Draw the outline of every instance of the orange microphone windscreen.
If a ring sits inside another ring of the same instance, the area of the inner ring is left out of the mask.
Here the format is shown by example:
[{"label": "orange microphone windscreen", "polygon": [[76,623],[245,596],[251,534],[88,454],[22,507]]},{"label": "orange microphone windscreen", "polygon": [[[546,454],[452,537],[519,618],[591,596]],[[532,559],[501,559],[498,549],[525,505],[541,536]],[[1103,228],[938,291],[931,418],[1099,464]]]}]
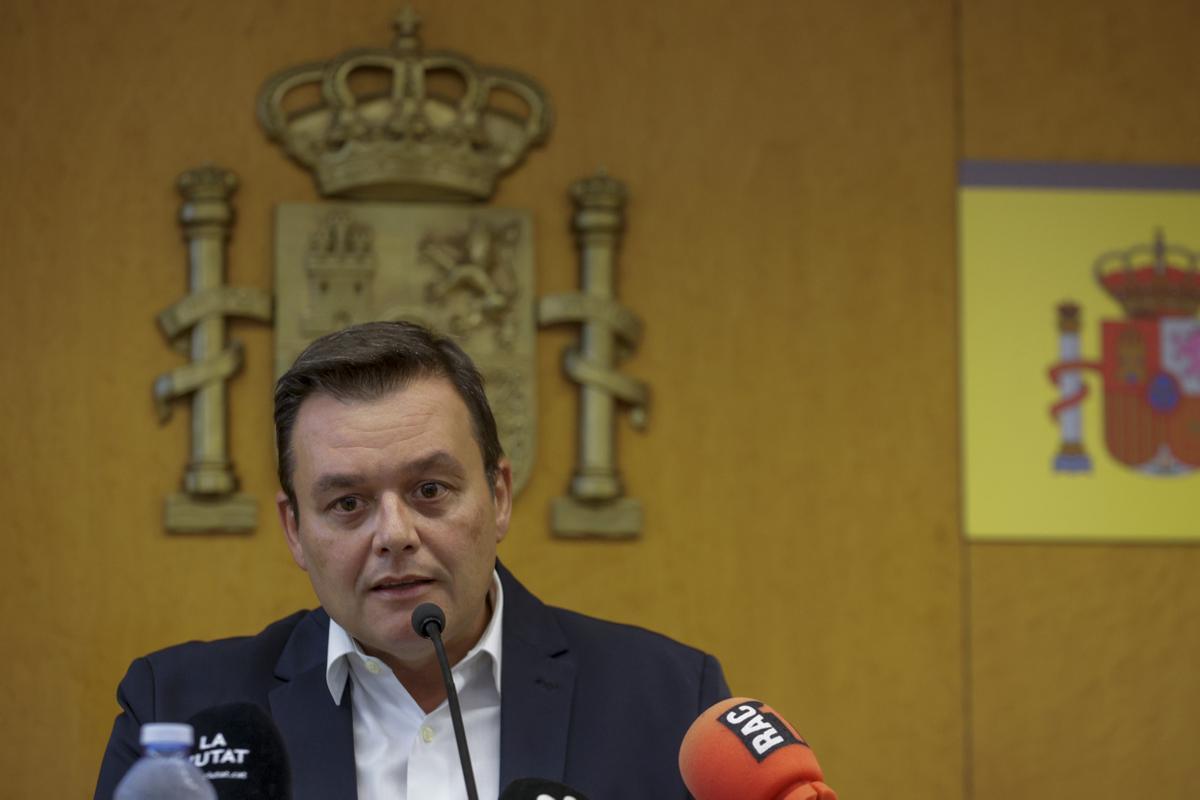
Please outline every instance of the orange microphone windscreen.
[{"label": "orange microphone windscreen", "polygon": [[717,703],[702,713],[690,727],[682,742],[679,758],[680,771],[686,786],[696,800],[835,800],[837,795],[822,783],[823,775],[814,754],[802,737],[767,704],[747,698],[731,698]]}]

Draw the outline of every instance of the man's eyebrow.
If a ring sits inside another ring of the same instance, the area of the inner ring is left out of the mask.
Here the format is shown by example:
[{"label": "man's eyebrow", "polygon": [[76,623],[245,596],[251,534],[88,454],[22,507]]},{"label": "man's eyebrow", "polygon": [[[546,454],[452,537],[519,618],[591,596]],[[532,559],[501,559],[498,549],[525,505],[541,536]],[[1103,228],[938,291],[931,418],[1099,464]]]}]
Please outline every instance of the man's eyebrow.
[{"label": "man's eyebrow", "polygon": [[[447,451],[438,450],[418,458],[406,464],[403,469],[409,473],[422,473],[444,471],[459,475],[465,474],[466,470],[463,464],[453,455]],[[368,480],[365,475],[354,473],[329,473],[320,476],[313,484],[313,494],[320,495],[329,492],[356,488]]]},{"label": "man's eyebrow", "polygon": [[363,483],[364,476],[356,474],[338,473],[331,473],[320,476],[314,483],[313,492],[318,495],[332,491],[352,488]]},{"label": "man's eyebrow", "polygon": [[407,465],[406,470],[420,472],[443,470],[461,474],[465,473],[465,469],[462,463],[457,458],[447,451],[439,450],[426,455],[411,462]]}]

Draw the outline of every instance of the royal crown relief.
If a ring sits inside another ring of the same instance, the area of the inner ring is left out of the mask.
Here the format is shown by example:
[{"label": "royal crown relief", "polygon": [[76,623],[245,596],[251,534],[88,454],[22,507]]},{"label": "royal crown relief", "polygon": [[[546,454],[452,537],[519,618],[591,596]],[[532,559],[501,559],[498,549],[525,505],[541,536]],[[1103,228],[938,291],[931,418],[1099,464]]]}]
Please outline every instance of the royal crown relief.
[{"label": "royal crown relief", "polygon": [[[623,227],[625,186],[602,173],[571,186],[582,283],[580,292],[534,300],[533,215],[526,210],[486,207],[500,177],[520,164],[530,149],[545,142],[553,122],[550,101],[535,80],[506,69],[479,66],[457,52],[423,50],[417,17],[409,10],[399,16],[391,48],[356,48],[328,60],[286,69],[269,78],[260,91],[256,110],[266,134],[312,174],[323,203],[281,203],[275,213],[275,372],[281,374],[311,339],[350,324],[379,319],[411,319],[456,337],[484,373],[503,444],[513,462],[515,491],[528,483],[536,447],[535,335],[538,324],[581,323],[581,343],[564,354],[564,370],[581,388],[577,467],[567,496],[554,500],[551,525],[558,535],[628,537],[641,533],[641,503],[624,495],[616,467],[615,428],[617,409],[628,406],[636,426],[644,425],[648,387],[616,371],[617,361],[632,351],[641,336],[641,321],[614,299],[615,254]],[[230,467],[228,482],[184,482],[187,503],[210,510],[236,502],[240,524],[212,524],[207,530],[235,530],[253,526],[253,500],[238,495]],[[204,385],[206,416],[194,410],[194,438],[208,442],[221,438],[220,457],[224,457],[224,383],[238,366],[207,367]],[[192,525],[174,525],[168,501],[167,530],[195,531],[219,517],[193,514]],[[212,305],[197,318],[203,326],[237,310]],[[300,96],[320,96],[318,104],[302,108],[289,107]],[[211,348],[193,352],[193,368],[211,357]],[[269,320],[269,299],[248,316]],[[212,404],[219,393],[221,425],[213,423]],[[190,390],[186,382],[161,397],[175,397]]]}]

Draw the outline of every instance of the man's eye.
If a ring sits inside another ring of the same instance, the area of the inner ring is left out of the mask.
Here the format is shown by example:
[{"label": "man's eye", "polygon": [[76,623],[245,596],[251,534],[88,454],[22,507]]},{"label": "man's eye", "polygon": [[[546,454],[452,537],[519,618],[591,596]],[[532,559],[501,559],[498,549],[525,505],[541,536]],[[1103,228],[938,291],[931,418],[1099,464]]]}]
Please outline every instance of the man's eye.
[{"label": "man's eye", "polygon": [[358,497],[351,496],[340,498],[334,502],[333,507],[335,510],[343,513],[352,513],[360,509],[362,504]]},{"label": "man's eye", "polygon": [[422,499],[429,500],[438,499],[446,492],[446,488],[443,484],[434,481],[431,481],[420,484],[418,488],[418,494]]}]

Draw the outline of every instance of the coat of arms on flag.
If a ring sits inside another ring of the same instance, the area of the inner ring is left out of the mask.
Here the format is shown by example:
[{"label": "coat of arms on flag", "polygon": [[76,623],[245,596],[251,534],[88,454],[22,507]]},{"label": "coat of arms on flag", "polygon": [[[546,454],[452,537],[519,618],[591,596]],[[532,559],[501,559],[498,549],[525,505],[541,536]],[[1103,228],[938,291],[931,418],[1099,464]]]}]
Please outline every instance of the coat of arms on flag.
[{"label": "coat of arms on flag", "polygon": [[960,313],[964,527],[967,538],[1071,541],[1200,539],[1200,518],[1193,512],[1200,470],[1200,167],[964,162],[960,174]]},{"label": "coat of arms on flag", "polygon": [[1078,420],[1088,391],[1082,375],[1090,371],[1101,375],[1103,390],[1104,436],[1108,453],[1118,462],[1149,475],[1170,476],[1191,472],[1200,467],[1200,319],[1195,318],[1200,301],[1199,253],[1179,245],[1168,245],[1161,230],[1152,245],[1105,253],[1095,261],[1095,279],[1125,312],[1124,319],[1101,322],[1102,357],[1098,362],[1081,359],[1079,341],[1080,307],[1067,301],[1058,307],[1060,360],[1049,373],[1062,394],[1052,409],[1062,432],[1061,445],[1053,463],[1056,471],[1091,471],[1092,464]]}]

